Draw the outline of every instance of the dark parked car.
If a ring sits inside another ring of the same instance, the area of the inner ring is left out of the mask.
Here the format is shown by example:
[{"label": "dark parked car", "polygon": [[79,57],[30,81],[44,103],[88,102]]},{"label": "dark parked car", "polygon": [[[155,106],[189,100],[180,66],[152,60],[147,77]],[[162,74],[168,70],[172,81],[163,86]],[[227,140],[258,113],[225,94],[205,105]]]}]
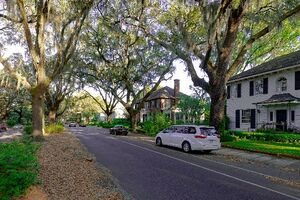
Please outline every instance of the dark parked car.
[{"label": "dark parked car", "polygon": [[69,127],[76,127],[77,126],[76,122],[70,122],[69,125]]},{"label": "dark parked car", "polygon": [[7,131],[7,127],[3,124],[0,124],[0,132],[4,132]]},{"label": "dark parked car", "polygon": [[127,135],[128,133],[128,129],[121,125],[118,125],[114,126],[114,127],[110,129],[110,134],[121,135]]}]

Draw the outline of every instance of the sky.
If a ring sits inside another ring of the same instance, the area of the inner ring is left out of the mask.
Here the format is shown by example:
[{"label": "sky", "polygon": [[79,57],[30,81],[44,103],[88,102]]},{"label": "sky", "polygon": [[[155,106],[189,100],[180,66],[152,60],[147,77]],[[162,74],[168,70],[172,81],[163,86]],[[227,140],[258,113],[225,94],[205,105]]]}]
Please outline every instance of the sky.
[{"label": "sky", "polygon": [[168,86],[172,88],[174,88],[174,79],[179,79],[180,81],[180,92],[187,94],[188,95],[190,95],[194,92],[188,88],[190,87],[188,86],[193,85],[193,83],[190,76],[188,76],[188,72],[184,70],[186,69],[185,68],[184,64],[179,61],[175,61],[174,64],[176,68],[175,67],[175,72],[173,76],[170,80],[166,81],[163,81],[161,84],[161,86]]}]

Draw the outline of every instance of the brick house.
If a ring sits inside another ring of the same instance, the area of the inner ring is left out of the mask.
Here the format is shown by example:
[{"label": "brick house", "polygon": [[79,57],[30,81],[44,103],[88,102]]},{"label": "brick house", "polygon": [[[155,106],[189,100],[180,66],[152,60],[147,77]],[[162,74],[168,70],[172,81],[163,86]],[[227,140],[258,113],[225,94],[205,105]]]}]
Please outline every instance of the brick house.
[{"label": "brick house", "polygon": [[176,122],[176,120],[183,120],[183,116],[180,112],[180,111],[177,107],[177,105],[179,101],[179,96],[182,95],[187,95],[185,94],[180,92],[180,80],[176,79],[174,81],[174,89],[167,86],[166,86],[155,91],[149,96],[144,104],[143,108],[140,112],[138,117],[140,122],[143,122],[157,113],[163,113],[169,117],[171,119]]}]

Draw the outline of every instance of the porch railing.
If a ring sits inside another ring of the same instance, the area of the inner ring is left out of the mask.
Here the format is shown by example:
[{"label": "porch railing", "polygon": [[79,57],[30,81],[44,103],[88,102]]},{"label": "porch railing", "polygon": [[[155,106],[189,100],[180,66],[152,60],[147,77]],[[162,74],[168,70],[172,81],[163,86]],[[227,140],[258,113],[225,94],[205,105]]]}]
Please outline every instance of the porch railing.
[{"label": "porch railing", "polygon": [[286,123],[287,122],[279,122],[281,123],[275,122],[262,122],[257,124],[257,128],[260,129],[266,130],[270,129],[279,130],[277,129],[284,131],[291,130],[291,131],[300,133],[300,127]]}]

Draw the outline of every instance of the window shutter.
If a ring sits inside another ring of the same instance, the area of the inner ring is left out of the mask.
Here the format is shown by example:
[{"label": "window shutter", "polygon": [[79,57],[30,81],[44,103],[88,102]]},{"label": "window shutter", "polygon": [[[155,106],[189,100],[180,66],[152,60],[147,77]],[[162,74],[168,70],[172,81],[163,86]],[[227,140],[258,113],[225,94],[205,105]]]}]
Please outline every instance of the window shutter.
[{"label": "window shutter", "polygon": [[250,128],[255,129],[256,127],[256,110],[255,109],[251,109],[250,124]]},{"label": "window shutter", "polygon": [[238,84],[237,87],[237,97],[240,98],[241,96],[241,84]]},{"label": "window shutter", "polygon": [[291,121],[294,122],[295,120],[295,111],[293,111],[295,110],[291,111]]},{"label": "window shutter", "polygon": [[236,120],[235,118],[236,122],[236,128],[240,128],[240,110],[236,110],[236,114],[235,112],[236,116]]},{"label": "window shutter", "polygon": [[254,95],[254,81],[250,81],[249,84],[249,95],[252,96]]},{"label": "window shutter", "polygon": [[268,78],[264,78],[263,81],[263,94],[268,94]]},{"label": "window shutter", "polygon": [[230,99],[231,88],[228,84],[227,89],[227,99]]},{"label": "window shutter", "polygon": [[300,88],[300,71],[296,71],[295,74],[295,90],[299,90]]}]

